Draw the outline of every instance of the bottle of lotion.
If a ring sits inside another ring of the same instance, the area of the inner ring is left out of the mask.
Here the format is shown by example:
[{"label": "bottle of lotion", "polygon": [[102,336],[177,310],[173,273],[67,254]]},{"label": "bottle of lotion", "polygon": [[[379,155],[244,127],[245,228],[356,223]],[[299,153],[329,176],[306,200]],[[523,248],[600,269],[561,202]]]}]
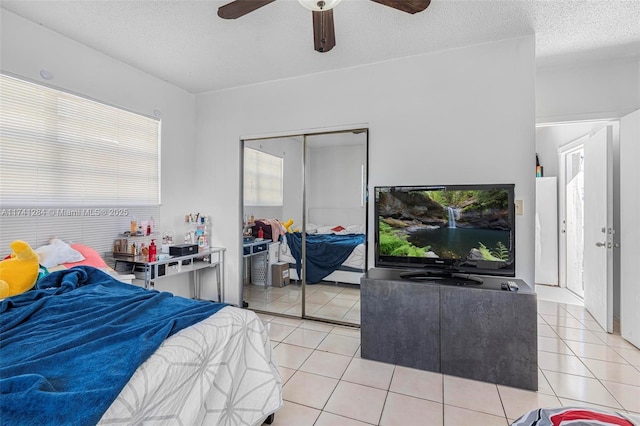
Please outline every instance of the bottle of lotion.
[{"label": "bottle of lotion", "polygon": [[155,240],[153,239],[152,238],[151,243],[148,248],[148,252],[149,262],[153,262],[156,261],[157,248],[155,244]]}]

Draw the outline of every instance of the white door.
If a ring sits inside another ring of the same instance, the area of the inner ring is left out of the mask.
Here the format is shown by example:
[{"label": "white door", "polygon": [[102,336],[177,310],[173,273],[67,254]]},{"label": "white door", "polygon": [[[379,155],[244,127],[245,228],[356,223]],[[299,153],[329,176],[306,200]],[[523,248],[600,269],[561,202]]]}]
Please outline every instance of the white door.
[{"label": "white door", "polygon": [[612,224],[613,218],[612,151],[612,126],[606,126],[590,138],[584,145],[584,270],[583,274],[584,284],[584,299],[585,307],[598,323],[608,332],[613,332],[613,231]]},{"label": "white door", "polygon": [[620,119],[620,236],[620,262],[621,332],[623,338],[640,348],[640,288],[637,269],[640,258],[640,228],[637,223],[640,216],[640,169],[638,165],[640,161],[640,109]]}]

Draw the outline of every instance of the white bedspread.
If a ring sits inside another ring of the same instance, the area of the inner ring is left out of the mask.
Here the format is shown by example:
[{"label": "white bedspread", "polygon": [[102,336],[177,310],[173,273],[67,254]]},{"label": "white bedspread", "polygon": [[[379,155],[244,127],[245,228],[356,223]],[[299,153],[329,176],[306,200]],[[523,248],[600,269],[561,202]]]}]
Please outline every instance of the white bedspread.
[{"label": "white bedspread", "polygon": [[129,382],[101,419],[100,424],[230,425],[259,425],[262,420],[282,406],[282,384],[277,364],[273,356],[269,337],[261,321],[254,312],[228,306],[207,319],[178,333],[166,340],[150,358],[138,368]]}]

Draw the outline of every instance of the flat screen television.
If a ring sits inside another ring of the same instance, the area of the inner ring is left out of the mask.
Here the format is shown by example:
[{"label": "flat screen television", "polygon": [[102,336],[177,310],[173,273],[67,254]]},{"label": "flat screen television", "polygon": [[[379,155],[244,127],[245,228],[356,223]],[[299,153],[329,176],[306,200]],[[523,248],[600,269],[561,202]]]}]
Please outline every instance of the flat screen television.
[{"label": "flat screen television", "polygon": [[479,185],[397,186],[375,186],[375,267],[401,268],[411,270],[402,275],[406,278],[462,276],[466,274],[515,277],[515,205],[513,184]]}]

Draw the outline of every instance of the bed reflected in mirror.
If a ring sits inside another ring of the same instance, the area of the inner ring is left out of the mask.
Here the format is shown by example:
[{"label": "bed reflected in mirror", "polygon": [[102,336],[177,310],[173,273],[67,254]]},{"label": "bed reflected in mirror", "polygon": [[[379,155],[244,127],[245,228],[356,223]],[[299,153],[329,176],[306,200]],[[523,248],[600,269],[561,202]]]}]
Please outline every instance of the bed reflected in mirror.
[{"label": "bed reflected in mirror", "polygon": [[249,309],[272,314],[318,319],[348,325],[360,325],[360,278],[366,269],[366,243],[367,131],[363,130],[263,139],[245,140],[243,147],[243,300]]}]

